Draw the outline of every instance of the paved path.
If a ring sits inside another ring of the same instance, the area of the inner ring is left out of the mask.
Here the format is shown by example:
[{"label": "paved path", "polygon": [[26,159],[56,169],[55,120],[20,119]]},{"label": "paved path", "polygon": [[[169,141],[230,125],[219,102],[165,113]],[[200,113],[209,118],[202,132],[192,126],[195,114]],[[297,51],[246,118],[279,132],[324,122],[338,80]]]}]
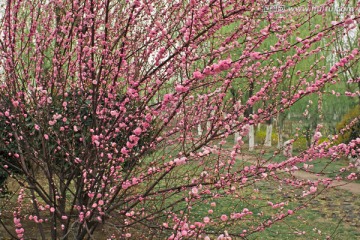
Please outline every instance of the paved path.
[{"label": "paved path", "polygon": [[[349,182],[341,181],[334,180],[330,185],[330,187],[333,187],[339,189],[346,190],[354,194],[359,194],[360,196],[360,183]],[[308,179],[313,181],[315,180],[319,180],[329,178],[325,176],[319,176],[315,174],[299,170],[293,172],[292,175],[298,178],[303,179]],[[241,160],[251,163],[256,164],[258,163],[258,159],[256,157],[247,155],[241,155]],[[270,163],[266,163],[261,166],[267,167],[266,166]]]}]

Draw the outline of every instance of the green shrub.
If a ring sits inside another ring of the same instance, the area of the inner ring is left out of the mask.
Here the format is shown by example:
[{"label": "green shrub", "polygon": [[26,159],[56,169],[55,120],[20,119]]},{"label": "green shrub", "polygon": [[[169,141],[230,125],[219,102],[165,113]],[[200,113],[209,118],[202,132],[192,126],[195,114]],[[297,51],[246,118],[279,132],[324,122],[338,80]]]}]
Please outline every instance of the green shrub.
[{"label": "green shrub", "polygon": [[265,139],[266,135],[266,131],[260,130],[258,131],[256,131],[255,136],[255,142],[259,144],[264,144]]},{"label": "green shrub", "polygon": [[[261,128],[260,130],[256,131],[255,136],[255,142],[260,145],[263,145],[265,141],[266,135],[266,129]],[[277,143],[278,139],[278,135],[274,130],[274,128],[272,134],[271,138],[272,144]]]},{"label": "green shrub", "polygon": [[295,150],[302,151],[300,150],[305,150],[307,147],[307,141],[305,137],[300,137],[296,139],[293,144],[293,149]]},{"label": "green shrub", "polygon": [[[307,141],[305,137],[300,137],[296,139],[293,144],[293,149],[297,151],[301,151],[306,150],[308,146],[307,145]],[[326,137],[322,137],[320,138],[318,143],[322,143],[323,142],[328,141],[328,138]]]},{"label": "green shrub", "polygon": [[329,141],[330,140],[326,137],[322,137],[319,139],[319,143],[321,143]]},{"label": "green shrub", "polygon": [[[353,108],[349,110],[349,112],[344,115],[342,119],[336,126],[336,130],[339,137],[337,141],[337,143],[348,143],[352,140],[355,139],[360,136],[360,110],[360,105],[358,105]],[[359,120],[349,129],[342,132],[341,130],[343,129],[356,118],[358,118]]]}]

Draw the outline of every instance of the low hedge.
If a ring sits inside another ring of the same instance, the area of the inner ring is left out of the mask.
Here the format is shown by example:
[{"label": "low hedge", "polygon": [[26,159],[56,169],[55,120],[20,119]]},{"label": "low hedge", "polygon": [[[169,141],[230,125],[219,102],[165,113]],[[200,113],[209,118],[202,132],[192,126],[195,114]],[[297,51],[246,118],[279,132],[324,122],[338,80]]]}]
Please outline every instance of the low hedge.
[{"label": "low hedge", "polygon": [[[256,130],[255,137],[255,142],[260,145],[263,145],[265,143],[266,133],[266,128],[265,130],[261,129],[257,131]],[[273,144],[277,143],[278,139],[278,135],[274,129],[273,129],[271,137],[272,144],[275,145]]]},{"label": "low hedge", "polygon": [[[352,140],[355,139],[360,136],[360,105],[358,105],[353,108],[349,110],[349,112],[344,115],[342,119],[336,126],[336,130],[339,137],[337,140],[337,143],[348,143]],[[346,131],[340,131],[343,129],[355,119],[358,118],[358,120],[352,127],[345,130]]]}]

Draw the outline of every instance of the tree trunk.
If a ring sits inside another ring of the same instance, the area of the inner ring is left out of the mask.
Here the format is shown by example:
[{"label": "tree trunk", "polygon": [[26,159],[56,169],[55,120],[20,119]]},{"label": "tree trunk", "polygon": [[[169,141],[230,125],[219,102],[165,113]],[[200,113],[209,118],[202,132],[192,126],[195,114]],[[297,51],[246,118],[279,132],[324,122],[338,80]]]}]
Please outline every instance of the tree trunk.
[{"label": "tree trunk", "polygon": [[255,133],[254,129],[254,125],[250,125],[249,136],[249,151],[253,151],[254,150],[255,142],[254,131]]},{"label": "tree trunk", "polygon": [[266,122],[266,134],[264,146],[271,147],[272,143],[272,131],[273,127],[272,124],[272,120],[271,119],[267,121]]},{"label": "tree trunk", "polygon": [[[251,124],[250,126],[249,137],[249,151],[253,151],[254,149],[255,142],[254,135],[254,125]],[[252,105],[248,107],[244,113],[245,117],[248,118],[253,114],[253,107]],[[254,83],[252,80],[249,85],[249,100],[253,95],[254,87]]]},{"label": "tree trunk", "polygon": [[284,143],[283,138],[283,133],[284,121],[286,117],[287,116],[283,113],[280,113],[278,116],[278,141],[277,148],[280,149],[282,148]]},{"label": "tree trunk", "polygon": [[198,136],[201,136],[203,132],[202,127],[200,122],[198,125],[197,132],[198,130]]},{"label": "tree trunk", "polygon": [[[241,104],[241,100],[237,100],[239,101],[235,102],[234,107],[235,111],[237,111],[237,113],[240,109]],[[234,145],[238,144],[237,143],[237,140],[240,136],[239,132],[235,132],[234,137]],[[243,116],[238,117],[241,118],[243,118]],[[239,120],[238,118],[237,120]]]},{"label": "tree trunk", "polygon": [[[206,124],[206,128],[208,132],[211,128],[211,124],[212,125],[210,120],[208,120]],[[210,117],[208,118],[212,118],[213,117],[215,113],[213,109],[210,114]]]},{"label": "tree trunk", "polygon": [[234,145],[238,144],[237,143],[237,140],[240,136],[239,132],[235,132],[234,137]]},{"label": "tree trunk", "polygon": [[282,127],[280,128],[279,126],[278,135],[278,143],[277,148],[279,149],[283,147],[283,138]]}]

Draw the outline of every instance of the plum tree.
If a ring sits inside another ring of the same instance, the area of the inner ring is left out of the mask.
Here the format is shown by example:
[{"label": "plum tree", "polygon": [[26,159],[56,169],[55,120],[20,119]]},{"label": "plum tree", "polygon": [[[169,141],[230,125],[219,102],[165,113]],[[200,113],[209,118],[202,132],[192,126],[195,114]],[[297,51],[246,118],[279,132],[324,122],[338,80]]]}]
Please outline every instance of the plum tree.
[{"label": "plum tree", "polygon": [[[244,139],[254,125],[266,122],[290,108],[302,98],[318,93],[324,86],[337,83],[335,79],[344,66],[344,62],[355,64],[360,60],[357,48],[347,51],[341,60],[329,70],[322,67],[325,57],[320,57],[299,73],[295,72],[297,64],[315,54],[321,55],[321,49],[313,47],[323,38],[334,38],[335,32],[350,28],[360,17],[356,11],[339,22],[313,26],[312,17],[323,13],[286,11],[282,13],[263,11],[268,1],[229,1],[205,0],[173,1],[159,0],[139,1],[91,0],[17,1],[7,0],[1,26],[0,59],[1,68],[0,103],[0,123],[4,126],[0,145],[11,158],[2,160],[1,169],[19,184],[17,207],[11,209],[13,228],[4,219],[0,219],[6,232],[15,238],[24,239],[33,235],[32,228],[36,228],[40,239],[85,239],[100,234],[99,229],[106,227],[109,238],[152,237],[175,239],[204,237],[217,235],[246,237],[263,230],[297,212],[303,205],[286,207],[286,200],[269,204],[265,199],[253,206],[246,201],[252,198],[258,183],[270,181],[303,191],[302,198],[316,196],[321,185],[326,187],[330,181],[308,181],[291,178],[291,172],[300,169],[296,166],[321,157],[338,158],[358,149],[360,139],[354,139],[347,144],[333,144],[336,137],[320,144],[321,126],[317,126],[313,144],[305,151],[276,164],[250,163],[239,154],[244,147]],[[216,202],[230,200],[232,204],[226,212],[215,209]],[[198,209],[211,202],[211,216],[197,215]],[[308,25],[312,28],[306,35],[294,40],[300,27]],[[252,214],[263,205],[270,215],[264,220],[262,213]],[[226,142],[234,133],[238,133],[235,145],[227,146]],[[266,48],[261,45],[271,37],[275,43]],[[234,107],[231,95],[238,96],[238,106]],[[206,122],[207,127],[198,134],[198,126]],[[17,167],[17,173],[13,173],[10,164]]]}]

